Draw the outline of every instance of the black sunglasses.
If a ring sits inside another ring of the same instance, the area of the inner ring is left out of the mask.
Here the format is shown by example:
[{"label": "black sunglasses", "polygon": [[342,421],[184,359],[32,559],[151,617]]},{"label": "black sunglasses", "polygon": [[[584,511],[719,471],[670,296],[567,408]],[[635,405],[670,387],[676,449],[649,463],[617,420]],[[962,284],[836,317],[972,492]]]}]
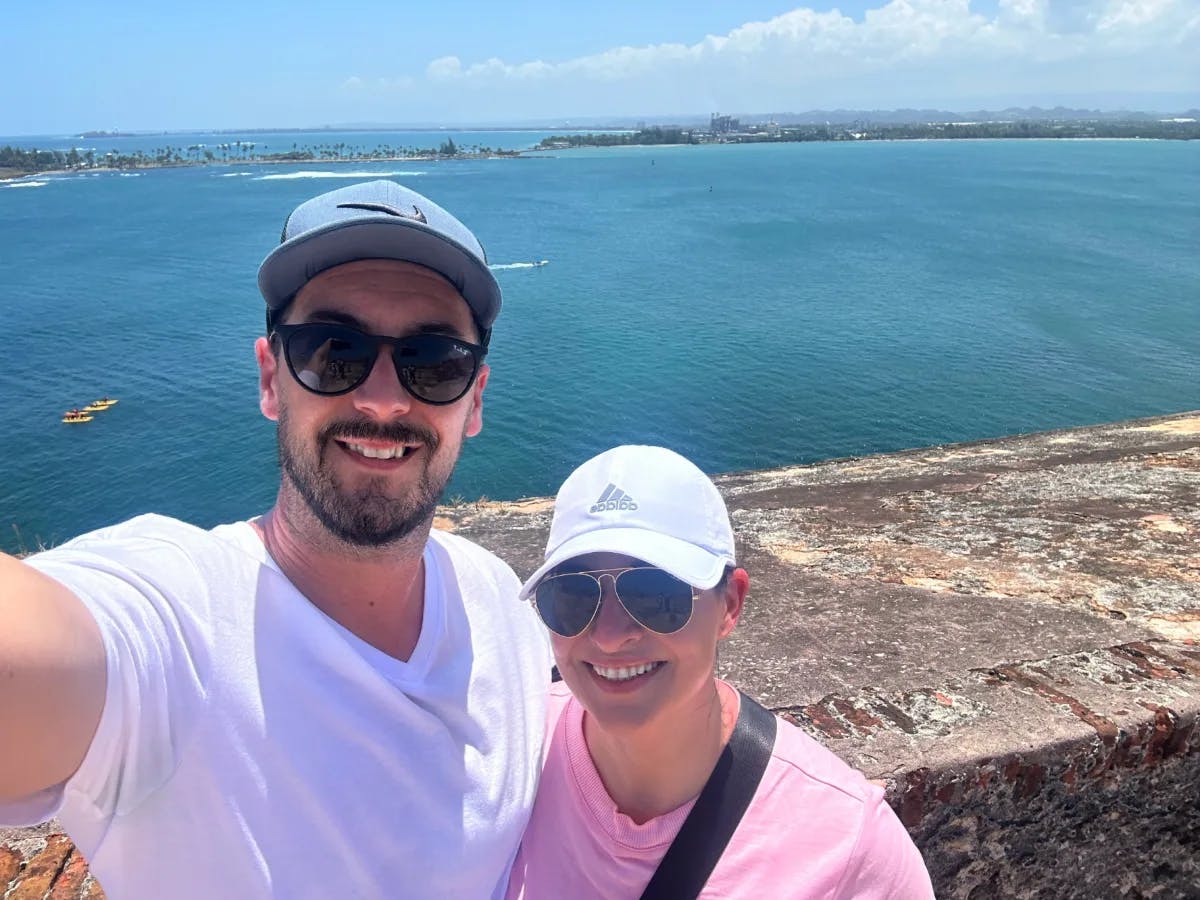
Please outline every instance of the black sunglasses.
[{"label": "black sunglasses", "polygon": [[549,629],[564,637],[574,637],[583,633],[595,619],[601,606],[603,589],[601,578],[611,578],[615,595],[630,617],[650,631],[665,635],[677,632],[689,622],[694,608],[695,588],[658,567],[632,567],[624,569],[565,573],[546,577],[537,584],[532,599],[540,617]]},{"label": "black sunglasses", "polygon": [[455,402],[467,392],[474,380],[486,351],[483,347],[449,335],[426,333],[394,338],[366,333],[344,324],[315,322],[273,326],[272,337],[279,336],[289,369],[296,380],[310,392],[325,396],[341,395],[354,390],[368,378],[383,346],[389,345],[398,380],[413,397],[427,404],[443,405]]}]

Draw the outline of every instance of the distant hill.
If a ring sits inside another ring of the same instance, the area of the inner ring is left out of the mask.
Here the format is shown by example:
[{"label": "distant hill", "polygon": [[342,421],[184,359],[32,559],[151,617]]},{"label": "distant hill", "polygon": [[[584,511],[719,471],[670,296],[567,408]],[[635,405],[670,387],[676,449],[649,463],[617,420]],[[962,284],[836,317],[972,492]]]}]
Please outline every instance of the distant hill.
[{"label": "distant hill", "polygon": [[[751,113],[728,113],[745,125],[763,124],[772,121],[780,125],[848,125],[852,124],[895,125],[962,122],[1080,122],[1084,121],[1123,122],[1158,121],[1168,118],[1187,118],[1200,119],[1200,108],[1168,113],[1121,109],[1115,110],[1072,108],[1059,106],[1052,108],[1030,107],[1012,107],[999,110],[950,110],[926,108],[908,108],[889,110],[836,109],[799,112]],[[674,125],[684,127],[707,127],[711,119],[708,115],[689,115],[676,117],[645,117],[637,120],[611,119],[603,121],[570,120],[569,128],[612,129],[658,125]]]},{"label": "distant hill", "polygon": [[[1038,107],[1012,108],[992,110],[949,111],[932,109],[862,110],[818,110],[801,113],[777,113],[773,119],[780,124],[809,124],[866,122],[880,124],[909,124],[933,122],[1059,121],[1119,121],[1124,122],[1157,121],[1166,117],[1200,118],[1200,110],[1191,110],[1175,114],[1156,113],[1128,110],[1109,110],[1068,108],[1059,106],[1050,109]],[[751,122],[765,121],[772,117],[744,116],[742,121]]]},{"label": "distant hill", "polygon": [[[909,108],[889,110],[838,109],[761,113],[727,113],[745,125],[761,125],[772,121],[780,125],[899,125],[961,122],[1154,122],[1170,118],[1190,118],[1200,120],[1200,108],[1169,112],[1148,112],[1143,110],[1054,107],[1034,107],[1012,107],[996,110],[949,110],[929,108]],[[708,128],[711,114],[707,114],[651,115],[633,117],[593,116],[466,124],[407,123],[403,125],[372,123],[348,123],[321,126],[322,130],[444,130],[448,131],[541,130],[558,133],[633,130],[654,126],[690,128]]]}]

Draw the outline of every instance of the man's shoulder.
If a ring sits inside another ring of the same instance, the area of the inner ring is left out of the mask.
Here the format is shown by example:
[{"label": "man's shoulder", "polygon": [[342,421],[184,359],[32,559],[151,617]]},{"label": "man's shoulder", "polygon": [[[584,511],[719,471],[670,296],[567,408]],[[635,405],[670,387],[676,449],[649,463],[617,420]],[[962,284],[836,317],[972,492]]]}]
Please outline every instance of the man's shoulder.
[{"label": "man's shoulder", "polygon": [[215,529],[208,530],[172,517],[149,512],[109,526],[84,533],[52,549],[89,549],[111,544],[146,542],[158,542],[189,546],[204,546],[219,540],[220,532],[245,526],[245,522],[219,526]]},{"label": "man's shoulder", "polygon": [[551,658],[546,632],[529,604],[518,601],[520,582],[510,566],[488,550],[465,538],[445,531],[432,531],[427,549],[435,553],[443,590],[457,597],[471,620],[473,628],[480,628],[494,640],[507,643],[525,662],[539,682],[539,694],[548,680]]},{"label": "man's shoulder", "polygon": [[145,514],[119,523],[89,532],[29,557],[28,562],[38,568],[81,567],[87,569],[154,573],[169,580],[194,574],[197,569],[229,570],[232,557],[254,556],[247,536],[254,536],[251,527],[245,521],[208,530],[168,516]]},{"label": "man's shoulder", "polygon": [[450,560],[456,569],[462,564],[487,572],[490,577],[506,580],[516,580],[516,576],[510,566],[493,553],[475,542],[449,531],[434,529],[430,531],[429,542],[441,550]]}]

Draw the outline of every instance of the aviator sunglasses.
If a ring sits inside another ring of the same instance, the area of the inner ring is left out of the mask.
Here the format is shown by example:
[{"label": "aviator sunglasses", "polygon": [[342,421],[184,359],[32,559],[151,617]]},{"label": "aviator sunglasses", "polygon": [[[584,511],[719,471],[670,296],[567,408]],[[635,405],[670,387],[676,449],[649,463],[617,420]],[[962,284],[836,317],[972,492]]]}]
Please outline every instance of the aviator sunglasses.
[{"label": "aviator sunglasses", "polygon": [[647,566],[589,572],[572,572],[549,576],[540,581],[536,587],[532,599],[539,616],[548,628],[561,636],[570,638],[582,634],[596,618],[601,605],[603,589],[601,578],[612,579],[614,594],[630,617],[643,627],[658,634],[665,635],[677,632],[689,622],[693,612],[696,589],[660,568]]},{"label": "aviator sunglasses", "polygon": [[465,394],[475,379],[486,348],[446,334],[424,333],[395,338],[366,333],[344,324],[316,322],[274,326],[272,336],[278,335],[289,368],[294,378],[310,392],[324,396],[337,396],[354,390],[368,378],[383,346],[389,346],[398,379],[408,393],[418,400],[435,406],[454,403]]}]

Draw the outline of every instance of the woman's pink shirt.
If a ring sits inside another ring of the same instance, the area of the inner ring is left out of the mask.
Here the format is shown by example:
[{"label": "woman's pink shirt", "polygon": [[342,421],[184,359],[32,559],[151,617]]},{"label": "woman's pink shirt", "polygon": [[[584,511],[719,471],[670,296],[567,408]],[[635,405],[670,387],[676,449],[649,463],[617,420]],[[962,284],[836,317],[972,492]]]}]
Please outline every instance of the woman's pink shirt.
[{"label": "woman's pink shirt", "polygon": [[[910,837],[884,800],[883,791],[796,727],[780,719],[774,752],[755,796],[702,893],[701,898],[897,898],[923,900],[934,897],[926,869]],[[640,825],[618,811],[601,781],[583,738],[583,709],[561,683],[551,690],[546,758],[534,809],[512,871],[507,899],[550,900],[593,898],[637,900],[695,801]]]}]

